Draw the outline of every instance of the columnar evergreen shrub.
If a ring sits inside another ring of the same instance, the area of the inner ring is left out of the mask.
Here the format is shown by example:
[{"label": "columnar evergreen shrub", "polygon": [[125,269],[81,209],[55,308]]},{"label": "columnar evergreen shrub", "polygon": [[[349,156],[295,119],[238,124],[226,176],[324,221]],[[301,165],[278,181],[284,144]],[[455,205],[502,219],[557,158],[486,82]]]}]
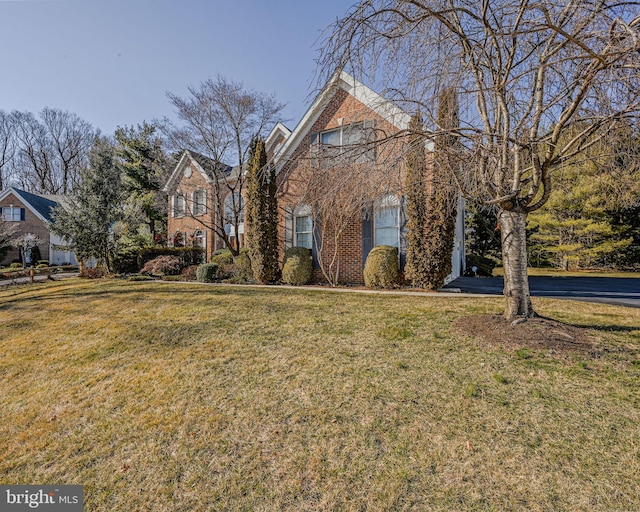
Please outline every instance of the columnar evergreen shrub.
[{"label": "columnar evergreen shrub", "polygon": [[399,285],[398,249],[390,246],[383,245],[374,247],[370,252],[366,260],[365,267],[363,272],[365,285],[372,288],[391,288]]},{"label": "columnar evergreen shrub", "polygon": [[285,284],[296,285],[304,285],[311,281],[313,269],[310,249],[303,247],[291,247],[285,252],[282,273],[282,280]]},{"label": "columnar evergreen shrub", "polygon": [[265,284],[277,281],[280,277],[280,270],[278,262],[278,234],[277,229],[278,223],[277,192],[275,166],[267,164],[267,155],[263,140],[257,139],[249,164],[247,176],[246,239],[249,250],[252,269],[252,274],[258,282]]}]

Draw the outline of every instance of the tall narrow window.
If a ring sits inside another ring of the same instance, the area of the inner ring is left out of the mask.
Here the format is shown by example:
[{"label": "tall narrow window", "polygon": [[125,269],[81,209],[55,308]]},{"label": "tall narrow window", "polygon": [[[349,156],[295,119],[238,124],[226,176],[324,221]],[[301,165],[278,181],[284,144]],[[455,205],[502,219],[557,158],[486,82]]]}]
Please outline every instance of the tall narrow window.
[{"label": "tall narrow window", "polygon": [[388,194],[377,199],[374,206],[374,245],[388,245],[394,247],[399,247],[400,237],[399,215],[400,213],[400,203],[396,195]]},{"label": "tall narrow window", "polygon": [[185,197],[179,193],[178,195],[174,196],[174,216],[177,217],[184,216],[186,212],[186,204]]},{"label": "tall narrow window", "polygon": [[313,247],[313,222],[311,208],[307,205],[299,205],[294,212],[294,236],[293,245],[310,249]]},{"label": "tall narrow window", "polygon": [[206,196],[205,191],[201,190],[196,190],[193,195],[194,211],[194,215],[197,216],[205,214],[206,210]]}]

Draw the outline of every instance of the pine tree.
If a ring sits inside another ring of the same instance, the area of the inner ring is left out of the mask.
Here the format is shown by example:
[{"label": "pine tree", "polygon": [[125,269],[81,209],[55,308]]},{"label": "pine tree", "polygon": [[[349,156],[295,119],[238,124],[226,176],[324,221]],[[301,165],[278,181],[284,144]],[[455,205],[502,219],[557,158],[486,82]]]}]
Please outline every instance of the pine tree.
[{"label": "pine tree", "polygon": [[161,140],[157,135],[157,126],[145,122],[136,128],[130,127],[118,128],[115,133],[117,155],[122,163],[123,175],[123,184],[128,194],[130,206],[142,211],[152,237],[158,232],[166,230],[167,214],[167,205],[166,196],[160,191],[162,184],[166,182],[170,168],[169,160],[163,149]]},{"label": "pine tree", "polygon": [[112,144],[105,138],[97,140],[89,156],[89,166],[81,171],[79,183],[65,205],[56,207],[53,214],[54,218],[52,231],[70,242],[79,261],[85,261],[94,258],[109,271],[109,257],[113,242],[112,226],[120,218],[123,198],[122,173]]},{"label": "pine tree", "polygon": [[268,165],[266,150],[262,139],[257,139],[252,149],[247,176],[246,221],[247,229],[246,238],[254,277],[262,284],[272,283],[280,280],[280,270],[278,262],[278,244],[277,229],[278,223],[276,175],[274,165]]}]

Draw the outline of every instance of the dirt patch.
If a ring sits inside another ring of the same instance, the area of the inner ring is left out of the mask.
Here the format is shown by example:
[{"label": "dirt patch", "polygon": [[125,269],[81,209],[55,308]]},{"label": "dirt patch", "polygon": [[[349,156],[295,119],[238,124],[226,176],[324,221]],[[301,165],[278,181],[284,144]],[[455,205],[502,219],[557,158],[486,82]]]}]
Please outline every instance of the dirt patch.
[{"label": "dirt patch", "polygon": [[453,325],[453,329],[463,334],[479,337],[488,343],[504,346],[515,349],[524,347],[539,350],[544,350],[553,353],[572,353],[593,354],[596,346],[594,340],[585,329],[565,324],[546,318],[533,318],[519,323],[505,320],[501,315],[474,315],[459,318]]}]

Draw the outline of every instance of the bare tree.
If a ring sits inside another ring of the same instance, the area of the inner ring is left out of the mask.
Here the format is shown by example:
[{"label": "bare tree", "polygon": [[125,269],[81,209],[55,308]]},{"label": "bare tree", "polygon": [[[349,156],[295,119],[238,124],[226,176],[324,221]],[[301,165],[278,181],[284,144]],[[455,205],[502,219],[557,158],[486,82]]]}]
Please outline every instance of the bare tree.
[{"label": "bare tree", "polygon": [[10,165],[14,157],[16,148],[15,132],[15,116],[0,109],[0,190],[3,190],[9,181],[9,175]]},{"label": "bare tree", "polygon": [[25,268],[27,263],[34,263],[31,260],[31,252],[35,247],[45,242],[36,235],[32,233],[27,233],[20,236],[13,240],[13,246],[19,250],[23,268]]},{"label": "bare tree", "polygon": [[55,194],[59,192],[60,185],[54,172],[54,151],[46,129],[31,112],[16,112],[16,136],[18,147],[15,164],[17,169],[16,178],[22,188],[34,192]]},{"label": "bare tree", "polygon": [[99,134],[91,125],[74,114],[56,109],[46,108],[40,113],[41,122],[31,112],[14,112],[14,131],[16,143],[16,155],[14,160],[15,174],[14,179],[24,188],[33,192],[54,194],[69,193],[76,183],[80,169],[87,165],[89,152]]},{"label": "bare tree", "polygon": [[[580,157],[586,148],[619,132],[618,126],[636,122],[640,104],[640,8],[635,1],[577,0],[362,0],[344,17],[332,26],[321,51],[320,68],[323,77],[332,74],[336,68],[377,79],[406,111],[419,110],[429,117],[427,138],[448,131],[461,143],[450,148],[446,161],[451,163],[449,170],[466,199],[497,207],[502,239],[507,318],[534,316],[528,284],[525,226],[528,214],[545,204],[553,187],[553,175]],[[453,87],[460,100],[460,125],[452,129],[438,125],[436,108],[439,91]],[[572,127],[581,127],[573,137],[562,137]]]},{"label": "bare tree", "polygon": [[[341,280],[342,249],[350,227],[372,213],[372,206],[375,199],[383,194],[396,193],[402,188],[400,168],[401,153],[397,148],[399,140],[383,138],[383,134],[378,134],[381,142],[376,142],[375,129],[369,129],[362,140],[336,147],[317,144],[308,152],[287,162],[281,181],[281,193],[286,196],[290,195],[296,199],[295,207],[306,206],[313,221],[312,241],[318,265],[329,286],[337,286]],[[373,144],[379,144],[378,149]]]},{"label": "bare tree", "polygon": [[2,261],[10,249],[13,245],[13,237],[18,228],[17,223],[4,221],[4,217],[0,216],[0,261]]},{"label": "bare tree", "polygon": [[[188,87],[189,95],[185,98],[169,92],[167,96],[175,108],[182,125],[176,126],[167,120],[162,123],[164,132],[170,147],[175,150],[187,150],[205,156],[210,162],[208,168],[213,174],[212,186],[215,199],[206,206],[214,209],[207,222],[203,221],[201,216],[196,218],[206,227],[213,230],[235,256],[240,250],[240,226],[243,221],[243,192],[246,179],[245,169],[252,141],[260,136],[265,137],[285,105],[277,101],[274,96],[245,89],[242,83],[230,81],[219,75],[214,79],[208,79],[196,87]],[[197,206],[187,204],[187,213],[193,215],[193,209]],[[230,233],[224,228],[231,225]]]},{"label": "bare tree", "polygon": [[99,134],[92,125],[75,114],[46,107],[40,114],[41,120],[47,130],[52,143],[51,148],[55,154],[55,167],[61,183],[61,193],[65,194],[71,191],[77,182],[80,169],[88,164],[88,154],[96,139]]}]

